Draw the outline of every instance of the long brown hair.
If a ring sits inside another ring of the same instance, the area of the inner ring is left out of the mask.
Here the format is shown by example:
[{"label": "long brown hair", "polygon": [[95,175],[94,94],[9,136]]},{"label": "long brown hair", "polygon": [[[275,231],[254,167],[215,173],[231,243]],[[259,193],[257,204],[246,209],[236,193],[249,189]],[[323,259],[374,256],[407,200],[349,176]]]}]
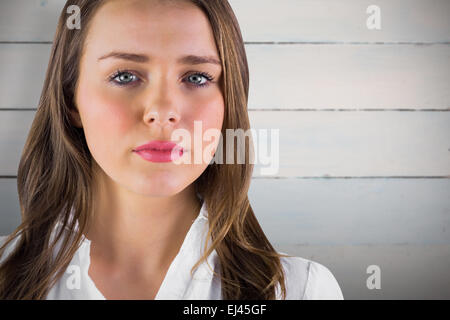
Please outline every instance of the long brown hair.
[{"label": "long brown hair", "polygon": [[[20,236],[14,249],[0,267],[0,299],[44,299],[50,289],[62,275],[82,241],[83,233],[89,226],[92,209],[92,158],[86,142],[83,130],[72,125],[69,111],[74,109],[74,94],[79,72],[79,64],[89,24],[95,13],[106,0],[71,0],[66,3],[60,16],[54,39],[44,85],[35,117],[28,135],[19,164],[17,180],[22,222],[0,249],[0,257],[8,244]],[[209,220],[208,236],[212,244],[205,243],[204,254],[191,271],[204,261],[215,248],[219,258],[223,299],[276,299],[276,287],[280,286],[283,300],[286,295],[285,278],[280,258],[285,256],[276,252],[262,230],[249,203],[248,194],[253,168],[246,160],[244,164],[210,164],[194,183],[197,191],[205,201]],[[224,120],[222,130],[223,144],[226,145],[226,129],[250,129],[247,107],[249,86],[249,72],[244,44],[238,22],[227,0],[187,0],[202,10],[210,21],[223,69],[222,88],[225,105]],[[72,30],[66,27],[67,7],[76,4],[80,9],[82,29]],[[63,226],[54,238],[51,234],[59,220]],[[250,138],[245,151],[247,160],[253,146]],[[62,245],[54,255],[56,243],[61,240]],[[69,236],[63,236],[66,228],[72,231]]]}]

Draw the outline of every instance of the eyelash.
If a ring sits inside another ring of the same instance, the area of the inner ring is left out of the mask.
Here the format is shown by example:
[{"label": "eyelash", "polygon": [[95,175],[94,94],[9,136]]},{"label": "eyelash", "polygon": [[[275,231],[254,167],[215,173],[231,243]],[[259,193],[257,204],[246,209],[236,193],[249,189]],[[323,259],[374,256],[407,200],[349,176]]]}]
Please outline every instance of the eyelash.
[{"label": "eyelash", "polygon": [[[122,83],[115,81],[116,78],[123,74],[127,74],[127,73],[133,76],[138,78],[138,81],[140,81],[139,77],[133,72],[128,70],[117,70],[114,74],[109,77],[109,81],[115,85],[124,87],[127,86],[133,86],[134,84],[133,83],[135,82]],[[198,88],[207,87],[214,79],[211,75],[205,72],[194,72],[189,74],[185,77],[189,77],[193,75],[200,75],[206,78],[208,80],[203,84],[192,84],[193,86]]]}]

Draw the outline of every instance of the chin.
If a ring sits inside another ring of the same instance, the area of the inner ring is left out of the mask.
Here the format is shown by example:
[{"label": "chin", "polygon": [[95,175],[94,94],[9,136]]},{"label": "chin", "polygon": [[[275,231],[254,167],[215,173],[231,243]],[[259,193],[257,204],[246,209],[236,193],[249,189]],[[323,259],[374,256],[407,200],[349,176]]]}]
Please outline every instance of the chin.
[{"label": "chin", "polygon": [[179,176],[173,176],[169,175],[161,176],[156,175],[153,177],[148,177],[138,183],[129,185],[129,189],[134,192],[140,194],[149,196],[162,197],[166,197],[174,195],[180,192],[187,187],[188,183],[183,183],[179,180]]}]

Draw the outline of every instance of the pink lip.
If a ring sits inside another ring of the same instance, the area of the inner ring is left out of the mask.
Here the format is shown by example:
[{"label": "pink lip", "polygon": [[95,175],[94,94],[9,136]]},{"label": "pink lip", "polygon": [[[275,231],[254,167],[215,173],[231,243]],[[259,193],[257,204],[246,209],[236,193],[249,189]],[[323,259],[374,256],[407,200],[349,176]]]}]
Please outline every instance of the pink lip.
[{"label": "pink lip", "polygon": [[170,162],[182,156],[184,151],[184,149],[175,143],[168,141],[159,141],[155,140],[140,146],[133,150],[144,159],[148,161],[155,162]]}]

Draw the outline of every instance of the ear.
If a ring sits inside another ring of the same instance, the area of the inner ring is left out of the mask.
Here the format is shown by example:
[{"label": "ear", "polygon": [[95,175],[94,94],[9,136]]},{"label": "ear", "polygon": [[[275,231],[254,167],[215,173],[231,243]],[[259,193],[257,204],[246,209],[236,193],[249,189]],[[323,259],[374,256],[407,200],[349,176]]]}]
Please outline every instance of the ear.
[{"label": "ear", "polygon": [[73,107],[74,108],[70,108],[70,118],[72,125],[73,125],[78,128],[82,128],[83,127],[82,125],[81,118],[77,109]]}]

